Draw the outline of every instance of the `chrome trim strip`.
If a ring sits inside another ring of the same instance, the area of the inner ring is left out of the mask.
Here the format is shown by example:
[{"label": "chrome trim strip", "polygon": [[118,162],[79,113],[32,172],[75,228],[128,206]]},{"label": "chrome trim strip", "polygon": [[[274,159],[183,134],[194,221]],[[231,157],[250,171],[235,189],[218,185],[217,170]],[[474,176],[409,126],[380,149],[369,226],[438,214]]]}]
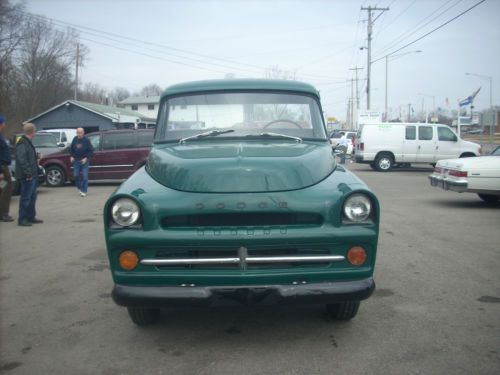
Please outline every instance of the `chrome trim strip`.
[{"label": "chrome trim strip", "polygon": [[131,167],[135,166],[132,164],[128,164],[130,165],[100,165],[94,166],[90,165],[90,167],[99,168],[103,168],[120,167]]},{"label": "chrome trim strip", "polygon": [[[130,165],[89,165],[89,168],[106,168],[123,167],[133,167],[134,165],[132,164]],[[69,168],[74,169],[74,167],[72,166]]]},{"label": "chrome trim strip", "polygon": [[248,263],[278,263],[301,262],[340,262],[345,260],[345,257],[340,255],[332,255],[330,256],[301,256],[255,257],[245,257],[244,259],[233,257],[235,258],[192,258],[170,259],[144,259],[140,261],[141,264],[146,265],[160,266],[171,265],[207,264],[239,264],[243,262]]},{"label": "chrome trim strip", "polygon": [[146,265],[153,265],[157,266],[170,265],[177,265],[200,264],[238,264],[241,260],[238,258],[186,258],[184,259],[144,259],[140,261],[141,264]]},{"label": "chrome trim strip", "polygon": [[270,263],[293,262],[326,262],[324,261],[333,262],[339,262],[345,260],[345,257],[340,255],[336,255],[334,256],[294,256],[272,257],[247,257],[246,259],[247,263]]}]

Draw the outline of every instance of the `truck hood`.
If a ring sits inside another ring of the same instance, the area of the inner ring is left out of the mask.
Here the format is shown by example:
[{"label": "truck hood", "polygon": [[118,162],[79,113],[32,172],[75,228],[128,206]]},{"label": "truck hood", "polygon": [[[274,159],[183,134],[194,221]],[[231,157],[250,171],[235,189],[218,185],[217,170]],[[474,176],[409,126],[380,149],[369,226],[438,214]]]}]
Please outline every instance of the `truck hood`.
[{"label": "truck hood", "polygon": [[248,193],[295,190],[316,184],[332,173],[336,165],[331,146],[327,143],[291,143],[287,141],[248,142],[235,142],[220,141],[216,142],[203,142],[169,145],[158,145],[154,146],[148,158],[147,171],[155,180],[172,189],[189,192],[225,193],[236,192],[244,192]]}]

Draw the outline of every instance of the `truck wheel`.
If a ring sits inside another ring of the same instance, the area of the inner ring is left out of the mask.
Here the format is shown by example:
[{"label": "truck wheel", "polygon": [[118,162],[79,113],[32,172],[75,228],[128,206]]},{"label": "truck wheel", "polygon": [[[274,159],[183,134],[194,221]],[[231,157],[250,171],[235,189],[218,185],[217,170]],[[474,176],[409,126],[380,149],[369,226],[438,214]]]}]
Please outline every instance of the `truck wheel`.
[{"label": "truck wheel", "polygon": [[154,323],[158,320],[160,313],[160,309],[152,308],[145,308],[127,307],[128,313],[131,319],[136,325],[143,326],[150,325]]},{"label": "truck wheel", "polygon": [[334,304],[327,304],[326,307],[327,312],[330,317],[337,320],[350,320],[356,316],[360,305],[360,301],[350,301]]},{"label": "truck wheel", "polygon": [[394,163],[394,161],[391,155],[387,153],[381,153],[377,158],[375,162],[376,169],[379,171],[385,172],[389,171],[392,167]]},{"label": "truck wheel", "polygon": [[496,195],[484,194],[478,194],[479,198],[488,203],[496,203],[500,201],[500,196]]},{"label": "truck wheel", "polygon": [[369,165],[373,170],[377,170],[376,164],[374,163],[370,163]]},{"label": "truck wheel", "polygon": [[64,172],[61,167],[55,166],[51,166],[47,168],[46,173],[46,182],[47,186],[54,187],[58,187],[63,185],[66,181],[66,177]]}]

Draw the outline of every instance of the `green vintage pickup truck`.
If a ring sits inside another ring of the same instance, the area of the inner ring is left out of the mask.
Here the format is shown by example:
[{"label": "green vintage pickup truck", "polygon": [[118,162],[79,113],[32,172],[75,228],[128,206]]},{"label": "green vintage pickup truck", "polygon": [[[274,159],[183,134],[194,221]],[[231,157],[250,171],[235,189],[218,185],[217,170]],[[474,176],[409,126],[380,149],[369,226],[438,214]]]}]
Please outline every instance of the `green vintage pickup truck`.
[{"label": "green vintage pickup truck", "polygon": [[169,87],[162,95],[153,146],[146,164],[119,187],[107,200],[104,210],[105,238],[114,285],[112,296],[117,305],[126,306],[133,322],[139,325],[151,324],[158,319],[161,307],[269,303],[309,303],[326,305],[328,313],[335,319],[348,320],[356,315],[361,301],[371,295],[375,287],[373,276],[379,228],[379,203],[372,191],[359,179],[337,163],[326,133],[318,91],[311,85],[294,81],[232,79],[184,83]]}]

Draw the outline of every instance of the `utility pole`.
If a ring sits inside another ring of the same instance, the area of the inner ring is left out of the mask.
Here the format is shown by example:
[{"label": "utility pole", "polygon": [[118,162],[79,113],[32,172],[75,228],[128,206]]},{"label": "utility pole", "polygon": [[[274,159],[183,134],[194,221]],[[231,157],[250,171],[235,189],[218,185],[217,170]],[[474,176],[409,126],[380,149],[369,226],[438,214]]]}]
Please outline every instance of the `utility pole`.
[{"label": "utility pole", "polygon": [[411,121],[411,104],[408,104],[408,123],[412,122]]},{"label": "utility pole", "polygon": [[351,68],[348,70],[352,70],[355,71],[356,91],[356,108],[355,117],[353,114],[353,124],[356,126],[353,126],[353,129],[357,129],[358,127],[358,122],[357,118],[359,109],[359,99],[358,80],[358,70],[362,70],[362,68],[358,68],[357,65],[355,68]]},{"label": "utility pole", "polygon": [[[373,24],[380,16],[383,12],[389,10],[389,7],[383,8],[373,7],[370,6],[366,7],[361,7],[361,10],[368,10],[368,17],[367,32],[368,36],[367,55],[367,84],[366,88],[367,96],[367,110],[371,109],[370,108],[370,87],[371,79],[370,81],[371,75],[371,44],[372,38]],[[372,11],[382,11],[376,18],[372,20]]]},{"label": "utility pole", "polygon": [[75,85],[74,96],[74,100],[77,100],[78,82],[78,76],[79,58],[79,43],[77,43],[76,57],[76,61],[75,80]]}]

